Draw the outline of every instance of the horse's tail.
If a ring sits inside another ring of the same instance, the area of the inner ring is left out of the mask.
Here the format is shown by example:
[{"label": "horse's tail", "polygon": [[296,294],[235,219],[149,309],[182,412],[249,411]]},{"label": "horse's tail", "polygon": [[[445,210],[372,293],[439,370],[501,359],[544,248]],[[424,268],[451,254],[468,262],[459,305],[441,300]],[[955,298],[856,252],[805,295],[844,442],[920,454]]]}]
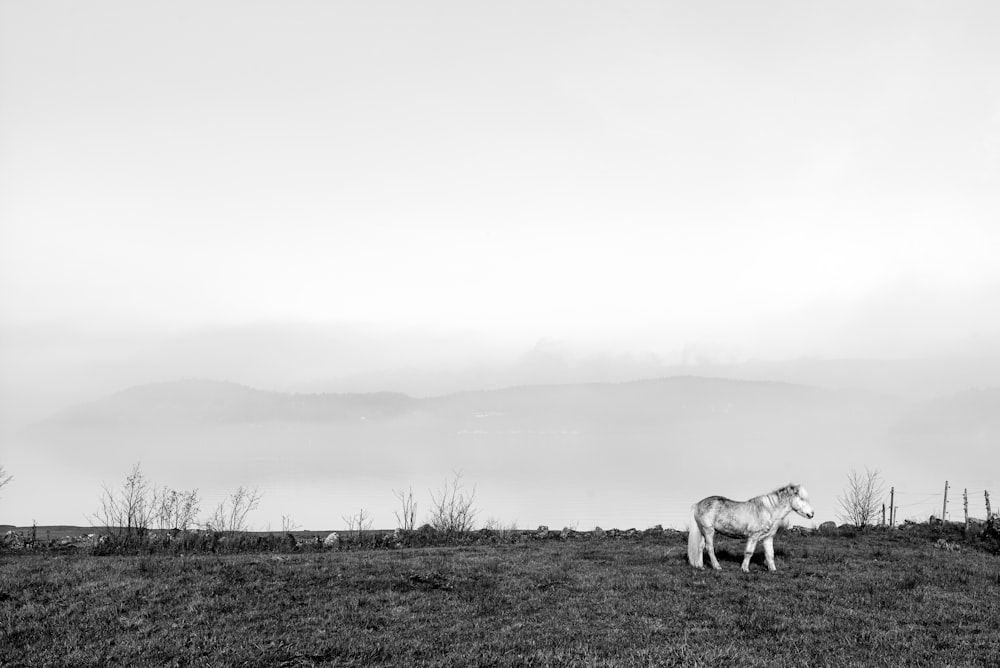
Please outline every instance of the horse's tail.
[{"label": "horse's tail", "polygon": [[705,543],[696,518],[696,511],[697,503],[691,507],[691,514],[688,541],[688,560],[691,566],[698,568],[704,568],[704,549]]}]

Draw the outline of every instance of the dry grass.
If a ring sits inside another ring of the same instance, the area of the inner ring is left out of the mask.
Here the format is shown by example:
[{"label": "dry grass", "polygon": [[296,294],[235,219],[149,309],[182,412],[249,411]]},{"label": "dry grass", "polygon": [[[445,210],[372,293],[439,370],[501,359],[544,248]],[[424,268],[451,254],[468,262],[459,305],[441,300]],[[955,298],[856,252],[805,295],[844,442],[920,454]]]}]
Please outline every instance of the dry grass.
[{"label": "dry grass", "polygon": [[1000,556],[968,547],[955,551],[935,548],[929,537],[873,532],[852,536],[781,536],[777,542],[779,572],[765,573],[759,554],[749,575],[739,572],[740,544],[722,544],[723,572],[695,571],[685,563],[683,536],[636,540],[537,541],[513,545],[410,548],[390,551],[113,556],[5,553],[0,559],[0,661],[1,665],[282,666],[525,666],[805,666],[996,666],[1000,660]]}]

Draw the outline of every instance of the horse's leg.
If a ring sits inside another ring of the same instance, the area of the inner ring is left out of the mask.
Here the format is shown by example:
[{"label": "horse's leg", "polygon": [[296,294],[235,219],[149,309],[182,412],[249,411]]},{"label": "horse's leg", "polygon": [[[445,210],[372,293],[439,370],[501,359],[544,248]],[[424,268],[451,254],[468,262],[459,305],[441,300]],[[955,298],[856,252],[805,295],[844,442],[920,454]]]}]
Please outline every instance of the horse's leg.
[{"label": "horse's leg", "polygon": [[750,536],[747,541],[744,557],[741,568],[743,572],[749,572],[749,564],[756,548],[757,542],[758,540],[756,536]]},{"label": "horse's leg", "polygon": [[776,566],[774,560],[773,535],[763,539],[763,546],[767,567],[769,571],[776,571]]},{"label": "horse's leg", "polygon": [[704,534],[705,542],[705,548],[709,556],[712,567],[716,570],[721,570],[721,567],[716,557],[714,550],[714,529],[710,527],[706,527]]}]

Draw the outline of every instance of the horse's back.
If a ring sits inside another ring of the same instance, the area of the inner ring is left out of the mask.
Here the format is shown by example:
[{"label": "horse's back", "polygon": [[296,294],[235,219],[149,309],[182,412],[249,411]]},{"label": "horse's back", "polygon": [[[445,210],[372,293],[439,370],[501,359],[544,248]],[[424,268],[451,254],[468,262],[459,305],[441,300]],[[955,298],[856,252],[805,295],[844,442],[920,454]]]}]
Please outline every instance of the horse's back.
[{"label": "horse's back", "polygon": [[746,533],[742,528],[750,518],[747,517],[747,502],[736,501],[723,496],[715,495],[704,498],[693,506],[694,520],[703,528],[710,527],[714,530],[725,535],[735,537],[745,537]]},{"label": "horse's back", "polygon": [[699,501],[695,504],[695,508],[699,510],[706,510],[712,508],[736,503],[736,502],[726,497],[717,495],[713,495],[705,498]]},{"label": "horse's back", "polygon": [[721,509],[725,508],[730,504],[735,502],[723,496],[714,495],[705,498],[695,503],[692,509],[694,515],[697,521],[704,526],[713,524],[715,517]]}]

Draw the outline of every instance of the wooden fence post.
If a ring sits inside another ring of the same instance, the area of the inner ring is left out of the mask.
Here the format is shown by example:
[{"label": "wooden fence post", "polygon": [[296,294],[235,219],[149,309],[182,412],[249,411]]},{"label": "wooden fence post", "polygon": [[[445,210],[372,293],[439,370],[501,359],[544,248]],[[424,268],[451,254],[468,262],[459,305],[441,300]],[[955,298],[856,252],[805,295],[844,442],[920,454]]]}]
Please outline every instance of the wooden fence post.
[{"label": "wooden fence post", "polygon": [[890,505],[889,509],[890,513],[890,527],[894,526],[896,509],[894,502],[894,485],[890,490]]},{"label": "wooden fence post", "polygon": [[942,510],[941,521],[943,527],[946,515],[947,501],[948,489],[949,485],[947,480],[945,480],[944,495]]}]

